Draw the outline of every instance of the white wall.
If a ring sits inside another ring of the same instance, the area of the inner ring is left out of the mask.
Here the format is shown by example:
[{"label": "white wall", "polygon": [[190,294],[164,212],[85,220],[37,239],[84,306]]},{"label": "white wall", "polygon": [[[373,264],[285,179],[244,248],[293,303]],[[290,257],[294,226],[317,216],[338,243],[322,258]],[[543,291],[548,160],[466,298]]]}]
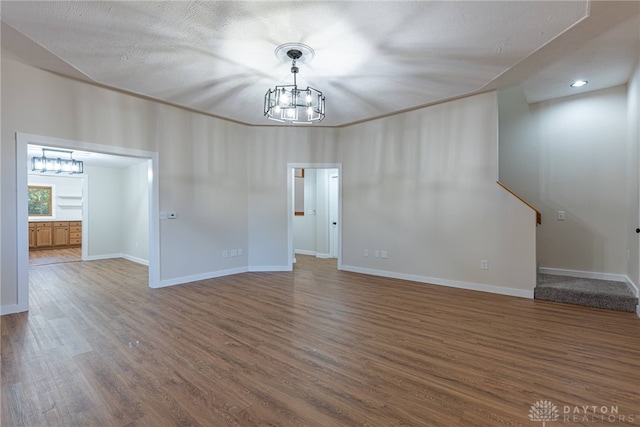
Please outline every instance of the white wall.
[{"label": "white wall", "polygon": [[82,176],[67,176],[40,174],[28,174],[28,185],[43,186],[54,186],[53,199],[54,208],[52,217],[30,217],[30,221],[47,220],[72,221],[82,221],[82,199],[83,181]]},{"label": "white wall", "polygon": [[[527,200],[542,213],[542,225],[538,227],[537,258],[541,267],[611,274],[627,274],[627,203],[628,167],[632,172],[633,164],[627,165],[628,151],[634,149],[627,146],[627,90],[625,85],[527,106],[519,88],[500,92],[500,180]],[[557,211],[565,211],[566,221],[557,221]],[[632,162],[637,164],[637,156]]]},{"label": "white wall", "polygon": [[147,160],[135,165],[131,166],[122,170],[122,183],[120,208],[122,229],[121,236],[121,250],[122,254],[131,259],[139,262],[148,263],[149,259],[149,208],[148,165]]},{"label": "white wall", "polygon": [[[386,274],[440,283],[487,289],[529,295],[535,285],[535,213],[497,185],[497,101],[494,93],[487,93],[345,128],[340,130],[343,200],[343,266],[358,271],[377,271]],[[375,250],[388,251],[388,259],[374,258]],[[489,270],[479,269],[482,259],[489,261]],[[369,257],[362,256],[365,249],[369,251]]]},{"label": "white wall", "polygon": [[[304,216],[294,215],[292,221],[295,253],[314,255],[317,253],[316,240],[316,235],[317,215],[318,209],[316,201],[317,197],[316,191],[317,183],[315,169],[306,168],[304,177],[302,181],[304,186]],[[301,182],[299,179],[296,184]]]},{"label": "white wall", "polygon": [[89,259],[94,259],[117,256],[122,253],[122,216],[121,212],[123,180],[122,169],[85,166],[85,172],[88,177],[88,194],[86,198],[87,208],[87,216],[84,230],[88,237],[87,255]]},{"label": "white wall", "polygon": [[635,285],[637,290],[640,286],[640,235],[634,235],[632,230],[640,226],[640,172],[639,168],[640,158],[640,64],[639,61],[627,86],[627,151],[626,155],[627,177],[627,219],[626,224],[627,246],[629,257],[627,264],[626,274]]},{"label": "white wall", "polygon": [[147,161],[143,161],[139,164],[124,168],[114,168],[85,166],[85,172],[88,177],[87,218],[85,225],[85,229],[88,234],[88,244],[87,253],[88,259],[97,259],[123,256],[129,259],[146,264],[149,260],[149,252],[148,243],[149,239],[148,184],[148,168]]}]

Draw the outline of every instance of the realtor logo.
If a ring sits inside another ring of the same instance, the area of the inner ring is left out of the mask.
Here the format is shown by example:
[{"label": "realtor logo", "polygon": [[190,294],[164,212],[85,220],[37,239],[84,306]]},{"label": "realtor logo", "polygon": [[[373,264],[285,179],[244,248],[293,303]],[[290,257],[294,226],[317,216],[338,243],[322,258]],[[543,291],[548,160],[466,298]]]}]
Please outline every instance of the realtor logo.
[{"label": "realtor logo", "polygon": [[547,400],[542,400],[536,402],[531,408],[529,412],[529,419],[532,421],[542,422],[542,426],[546,427],[546,422],[553,422],[559,420],[559,412],[557,407],[551,401]]}]

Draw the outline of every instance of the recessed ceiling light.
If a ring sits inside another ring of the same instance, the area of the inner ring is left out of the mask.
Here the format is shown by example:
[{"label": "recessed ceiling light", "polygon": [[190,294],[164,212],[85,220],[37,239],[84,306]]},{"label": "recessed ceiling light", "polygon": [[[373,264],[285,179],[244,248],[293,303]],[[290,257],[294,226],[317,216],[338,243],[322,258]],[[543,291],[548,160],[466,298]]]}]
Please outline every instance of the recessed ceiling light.
[{"label": "recessed ceiling light", "polygon": [[574,82],[569,86],[574,87],[581,87],[587,84],[589,82],[585,80],[579,80]]}]

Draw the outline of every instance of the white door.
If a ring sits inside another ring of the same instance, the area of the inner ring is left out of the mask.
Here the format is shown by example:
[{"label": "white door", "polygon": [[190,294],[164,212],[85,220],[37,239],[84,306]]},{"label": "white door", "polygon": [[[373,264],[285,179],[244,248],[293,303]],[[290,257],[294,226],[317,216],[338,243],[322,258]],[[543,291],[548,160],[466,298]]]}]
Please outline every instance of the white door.
[{"label": "white door", "polygon": [[329,243],[330,255],[333,259],[338,257],[338,228],[341,224],[338,224],[339,216],[339,180],[337,174],[331,174],[329,180]]}]

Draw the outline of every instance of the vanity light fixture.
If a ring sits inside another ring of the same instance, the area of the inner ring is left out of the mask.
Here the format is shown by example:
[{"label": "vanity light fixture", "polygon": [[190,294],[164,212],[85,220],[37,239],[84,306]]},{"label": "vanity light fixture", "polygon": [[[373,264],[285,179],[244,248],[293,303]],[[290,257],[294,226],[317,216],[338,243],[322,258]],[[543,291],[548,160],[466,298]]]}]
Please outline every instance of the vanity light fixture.
[{"label": "vanity light fixture", "polygon": [[[83,174],[83,161],[79,161],[72,158],[73,151],[52,149],[46,149],[42,148],[42,157],[32,157],[31,162],[31,171],[63,173],[74,174]],[[69,159],[46,157],[45,152],[47,151],[52,152],[65,153],[69,155]]]}]

